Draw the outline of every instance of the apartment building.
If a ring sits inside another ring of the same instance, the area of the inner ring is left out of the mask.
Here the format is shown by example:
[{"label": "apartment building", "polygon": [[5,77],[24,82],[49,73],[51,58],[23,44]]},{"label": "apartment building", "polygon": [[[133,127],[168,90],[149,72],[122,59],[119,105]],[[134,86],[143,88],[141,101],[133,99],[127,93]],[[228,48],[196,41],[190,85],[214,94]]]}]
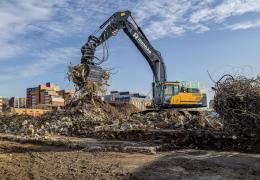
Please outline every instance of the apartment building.
[{"label": "apartment building", "polygon": [[45,83],[47,84],[40,84],[39,86],[32,88],[27,88],[26,93],[26,100],[27,108],[32,108],[38,105],[42,105],[55,106],[64,106],[64,100],[58,93],[58,92],[60,89],[60,87],[59,86],[49,82]]},{"label": "apartment building", "polygon": [[40,94],[39,87],[35,87],[33,88],[27,88],[26,93],[26,107],[30,108],[35,106],[40,103],[40,99],[39,92]]},{"label": "apartment building", "polygon": [[45,105],[55,107],[60,107],[65,105],[65,101],[72,97],[74,95],[75,91],[76,90],[60,90],[60,87],[50,82],[48,82],[44,84],[40,84],[39,86],[32,88],[27,88],[26,99],[27,108],[32,108],[41,105]]},{"label": "apartment building", "polygon": [[16,97],[11,97],[9,100],[9,106],[15,108],[25,108],[26,106],[26,98],[25,97],[21,97],[15,96]]}]

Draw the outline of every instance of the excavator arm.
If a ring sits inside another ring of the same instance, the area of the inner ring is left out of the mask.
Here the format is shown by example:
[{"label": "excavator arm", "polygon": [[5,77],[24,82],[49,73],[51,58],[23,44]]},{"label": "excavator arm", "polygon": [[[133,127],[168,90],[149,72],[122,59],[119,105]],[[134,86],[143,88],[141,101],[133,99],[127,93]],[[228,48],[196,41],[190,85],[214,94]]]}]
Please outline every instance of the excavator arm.
[{"label": "excavator arm", "polygon": [[93,80],[101,80],[102,74],[102,69],[99,65],[103,62],[100,60],[96,61],[95,52],[97,47],[104,43],[111,37],[117,34],[118,31],[123,30],[135,45],[141,53],[145,58],[149,65],[152,71],[154,79],[153,86],[153,107],[182,106],[196,107],[205,106],[202,102],[204,96],[200,93],[196,93],[181,91],[180,87],[179,82],[166,82],[166,70],[164,62],[160,54],[151,44],[141,29],[136,23],[132,17],[130,11],[124,11],[122,12],[116,12],[98,28],[103,32],[97,37],[91,34],[89,37],[87,43],[85,43],[81,50],[82,54],[81,62],[85,67],[87,74],[85,75],[86,79]]},{"label": "excavator arm", "polygon": [[[95,35],[90,35],[86,44],[81,48],[82,56],[81,63],[89,65],[99,65],[95,61],[95,51],[97,47],[113,36],[120,30],[122,29],[132,41],[147,61],[153,73],[155,86],[161,83],[166,81],[166,70],[165,65],[161,56],[159,52],[155,50],[149,41],[146,37],[141,29],[135,22],[131,15],[131,11],[126,11],[122,12],[116,12],[106,21],[99,27],[102,31],[99,37],[93,36]],[[132,22],[128,20],[131,18]]]}]

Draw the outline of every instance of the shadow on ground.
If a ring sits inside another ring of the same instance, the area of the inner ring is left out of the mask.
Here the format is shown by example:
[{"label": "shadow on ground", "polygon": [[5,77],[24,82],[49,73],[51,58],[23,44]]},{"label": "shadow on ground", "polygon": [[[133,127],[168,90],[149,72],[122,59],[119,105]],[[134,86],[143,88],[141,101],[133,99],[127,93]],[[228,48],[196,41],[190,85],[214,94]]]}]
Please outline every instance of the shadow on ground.
[{"label": "shadow on ground", "polygon": [[232,152],[201,151],[195,150],[184,150],[182,151],[173,152],[163,156],[134,172],[129,179],[149,179],[153,180],[162,179],[168,180],[169,179],[212,179],[216,180],[221,179],[258,179],[260,176],[260,155],[252,154],[247,154]]}]

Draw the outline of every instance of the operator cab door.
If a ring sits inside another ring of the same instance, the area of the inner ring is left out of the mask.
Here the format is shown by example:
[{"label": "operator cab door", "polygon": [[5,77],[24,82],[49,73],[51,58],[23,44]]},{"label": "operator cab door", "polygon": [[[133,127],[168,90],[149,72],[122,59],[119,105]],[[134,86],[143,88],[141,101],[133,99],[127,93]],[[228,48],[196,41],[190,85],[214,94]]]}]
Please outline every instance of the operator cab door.
[{"label": "operator cab door", "polygon": [[179,85],[180,84],[164,84],[163,86],[162,84],[163,100],[163,105],[167,106],[171,106],[174,104],[171,104],[171,100],[172,96],[174,96],[178,94],[180,90]]}]

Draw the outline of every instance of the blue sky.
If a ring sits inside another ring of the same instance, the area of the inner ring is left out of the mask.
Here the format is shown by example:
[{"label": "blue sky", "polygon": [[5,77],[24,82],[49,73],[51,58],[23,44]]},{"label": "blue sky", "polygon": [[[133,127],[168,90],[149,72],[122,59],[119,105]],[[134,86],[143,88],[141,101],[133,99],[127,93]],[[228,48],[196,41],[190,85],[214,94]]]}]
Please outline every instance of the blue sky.
[{"label": "blue sky", "polygon": [[[76,1],[70,0],[47,0],[43,1],[33,0],[0,0],[0,96],[25,96],[25,89],[49,81],[59,84],[63,88],[69,88],[73,85],[66,80],[66,71],[70,63],[75,64],[80,63],[80,48],[85,42],[88,36],[92,33],[113,13],[120,10],[131,10],[133,16],[151,41],[155,48],[161,52],[167,67],[168,80],[190,80],[203,82],[206,92],[210,94],[210,88],[213,84],[207,73],[207,69],[215,80],[225,73],[238,74],[249,76],[256,76],[260,71],[260,0],[165,0],[80,0]],[[152,74],[145,60],[125,34],[121,32],[109,40],[109,60],[103,65],[112,69],[113,74],[110,84],[109,90],[130,90],[146,94],[151,90]]]}]

